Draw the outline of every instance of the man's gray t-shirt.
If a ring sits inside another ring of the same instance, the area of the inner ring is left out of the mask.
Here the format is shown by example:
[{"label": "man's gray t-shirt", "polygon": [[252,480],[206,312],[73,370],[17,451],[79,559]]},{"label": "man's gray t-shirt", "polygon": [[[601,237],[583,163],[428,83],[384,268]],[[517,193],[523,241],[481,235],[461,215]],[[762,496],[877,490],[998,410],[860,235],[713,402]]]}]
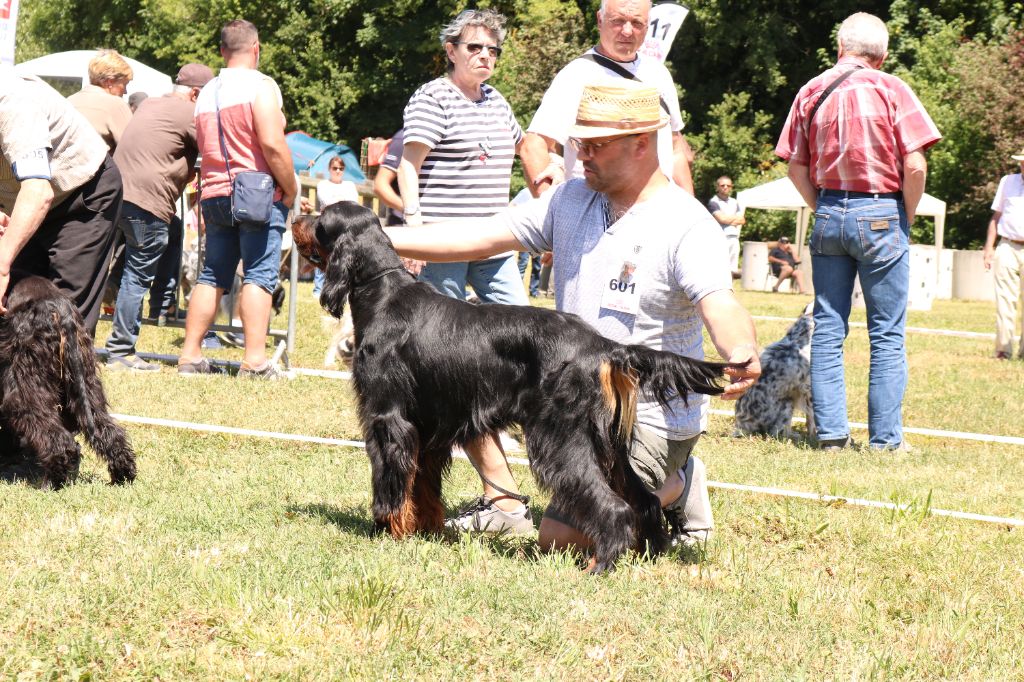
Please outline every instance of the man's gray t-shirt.
[{"label": "man's gray t-shirt", "polygon": [[[639,344],[703,360],[703,323],[694,305],[712,292],[732,289],[729,271],[721,266],[726,257],[726,243],[719,226],[700,202],[674,185],[668,184],[648,200],[633,206],[628,213],[606,229],[605,196],[588,189],[584,180],[571,180],[525,205],[513,207],[495,217],[531,252],[552,251],[555,295],[559,310],[579,315],[605,337],[621,343]],[[672,412],[646,399],[639,406],[637,422],[674,441],[692,437],[704,430],[709,401],[707,396],[693,395],[688,408],[678,399]],[[639,298],[635,314],[608,308],[608,290],[627,272]]]}]

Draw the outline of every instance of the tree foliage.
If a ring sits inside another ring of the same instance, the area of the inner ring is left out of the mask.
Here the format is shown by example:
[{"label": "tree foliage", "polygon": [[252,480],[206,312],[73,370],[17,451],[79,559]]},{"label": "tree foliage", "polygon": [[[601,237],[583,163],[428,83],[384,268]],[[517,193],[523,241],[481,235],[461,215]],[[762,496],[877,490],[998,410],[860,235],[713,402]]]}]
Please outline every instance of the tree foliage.
[{"label": "tree foliage", "polygon": [[[707,199],[719,174],[729,173],[739,189],[780,176],[785,171],[771,152],[796,90],[835,60],[835,30],[842,19],[856,11],[871,11],[886,20],[890,29],[890,56],[885,67],[911,84],[943,132],[944,139],[929,152],[929,192],[948,201],[947,242],[960,247],[978,242],[996,181],[1007,168],[1007,154],[1023,145],[1017,93],[1021,93],[1021,29],[1024,4],[1010,0],[938,0],[799,0],[786,4],[757,0],[690,0],[691,13],[682,27],[667,61],[679,87],[687,132],[698,154],[694,172],[698,197]],[[556,70],[596,41],[595,11],[601,0],[389,0],[22,0],[17,53],[19,62],[54,51],[112,47],[170,74],[188,60],[221,65],[217,47],[219,27],[231,18],[246,17],[261,28],[262,68],[281,84],[290,129],[302,129],[316,136],[353,143],[366,135],[389,135],[401,125],[403,106],[417,86],[445,71],[438,29],[467,6],[491,6],[510,17],[506,51],[491,82],[506,96],[523,125],[527,124]],[[779,230],[778,220],[751,216],[747,234]],[[915,225],[915,238],[927,240],[930,226]]]}]

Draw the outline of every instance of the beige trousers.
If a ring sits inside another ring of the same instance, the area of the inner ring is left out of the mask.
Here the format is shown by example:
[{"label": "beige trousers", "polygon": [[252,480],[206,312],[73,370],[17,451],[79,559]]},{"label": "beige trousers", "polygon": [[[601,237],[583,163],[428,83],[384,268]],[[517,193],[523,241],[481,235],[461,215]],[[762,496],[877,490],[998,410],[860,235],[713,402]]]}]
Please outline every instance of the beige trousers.
[{"label": "beige trousers", "polygon": [[1024,359],[1024,313],[1018,318],[1018,303],[1024,293],[1022,286],[1024,282],[1024,245],[1001,239],[995,250],[994,269],[996,308],[996,332],[995,351],[1012,356],[1013,337],[1019,318],[1022,331],[1021,345],[1018,355]]}]

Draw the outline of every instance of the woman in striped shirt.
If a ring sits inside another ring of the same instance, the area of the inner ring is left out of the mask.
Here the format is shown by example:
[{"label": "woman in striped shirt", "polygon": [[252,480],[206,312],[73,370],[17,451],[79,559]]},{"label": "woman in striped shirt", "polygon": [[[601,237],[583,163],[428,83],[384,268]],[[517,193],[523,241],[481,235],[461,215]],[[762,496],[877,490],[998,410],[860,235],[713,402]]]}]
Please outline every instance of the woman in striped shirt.
[{"label": "woman in striped shirt", "polygon": [[[492,75],[505,33],[505,17],[491,9],[463,11],[440,33],[448,64],[447,74],[419,87],[405,108],[405,145],[398,175],[406,223],[412,225],[455,219],[487,217],[508,206],[512,163],[522,141],[522,132],[508,103],[496,89],[484,83]],[[426,264],[419,277],[447,295],[465,300],[467,282],[483,302],[527,305],[523,284],[511,253],[480,261]]]}]

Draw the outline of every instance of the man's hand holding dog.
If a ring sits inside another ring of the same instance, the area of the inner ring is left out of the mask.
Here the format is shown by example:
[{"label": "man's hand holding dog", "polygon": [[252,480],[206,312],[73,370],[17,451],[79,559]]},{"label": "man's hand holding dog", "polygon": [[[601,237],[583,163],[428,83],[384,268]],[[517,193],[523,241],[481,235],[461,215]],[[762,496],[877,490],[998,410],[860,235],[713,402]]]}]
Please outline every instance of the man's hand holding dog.
[{"label": "man's hand holding dog", "polygon": [[747,363],[742,368],[728,368],[724,371],[731,380],[720,397],[725,400],[736,400],[752,386],[761,375],[761,369],[758,352],[755,346],[751,344],[744,344],[733,349],[728,361],[732,363]]}]

